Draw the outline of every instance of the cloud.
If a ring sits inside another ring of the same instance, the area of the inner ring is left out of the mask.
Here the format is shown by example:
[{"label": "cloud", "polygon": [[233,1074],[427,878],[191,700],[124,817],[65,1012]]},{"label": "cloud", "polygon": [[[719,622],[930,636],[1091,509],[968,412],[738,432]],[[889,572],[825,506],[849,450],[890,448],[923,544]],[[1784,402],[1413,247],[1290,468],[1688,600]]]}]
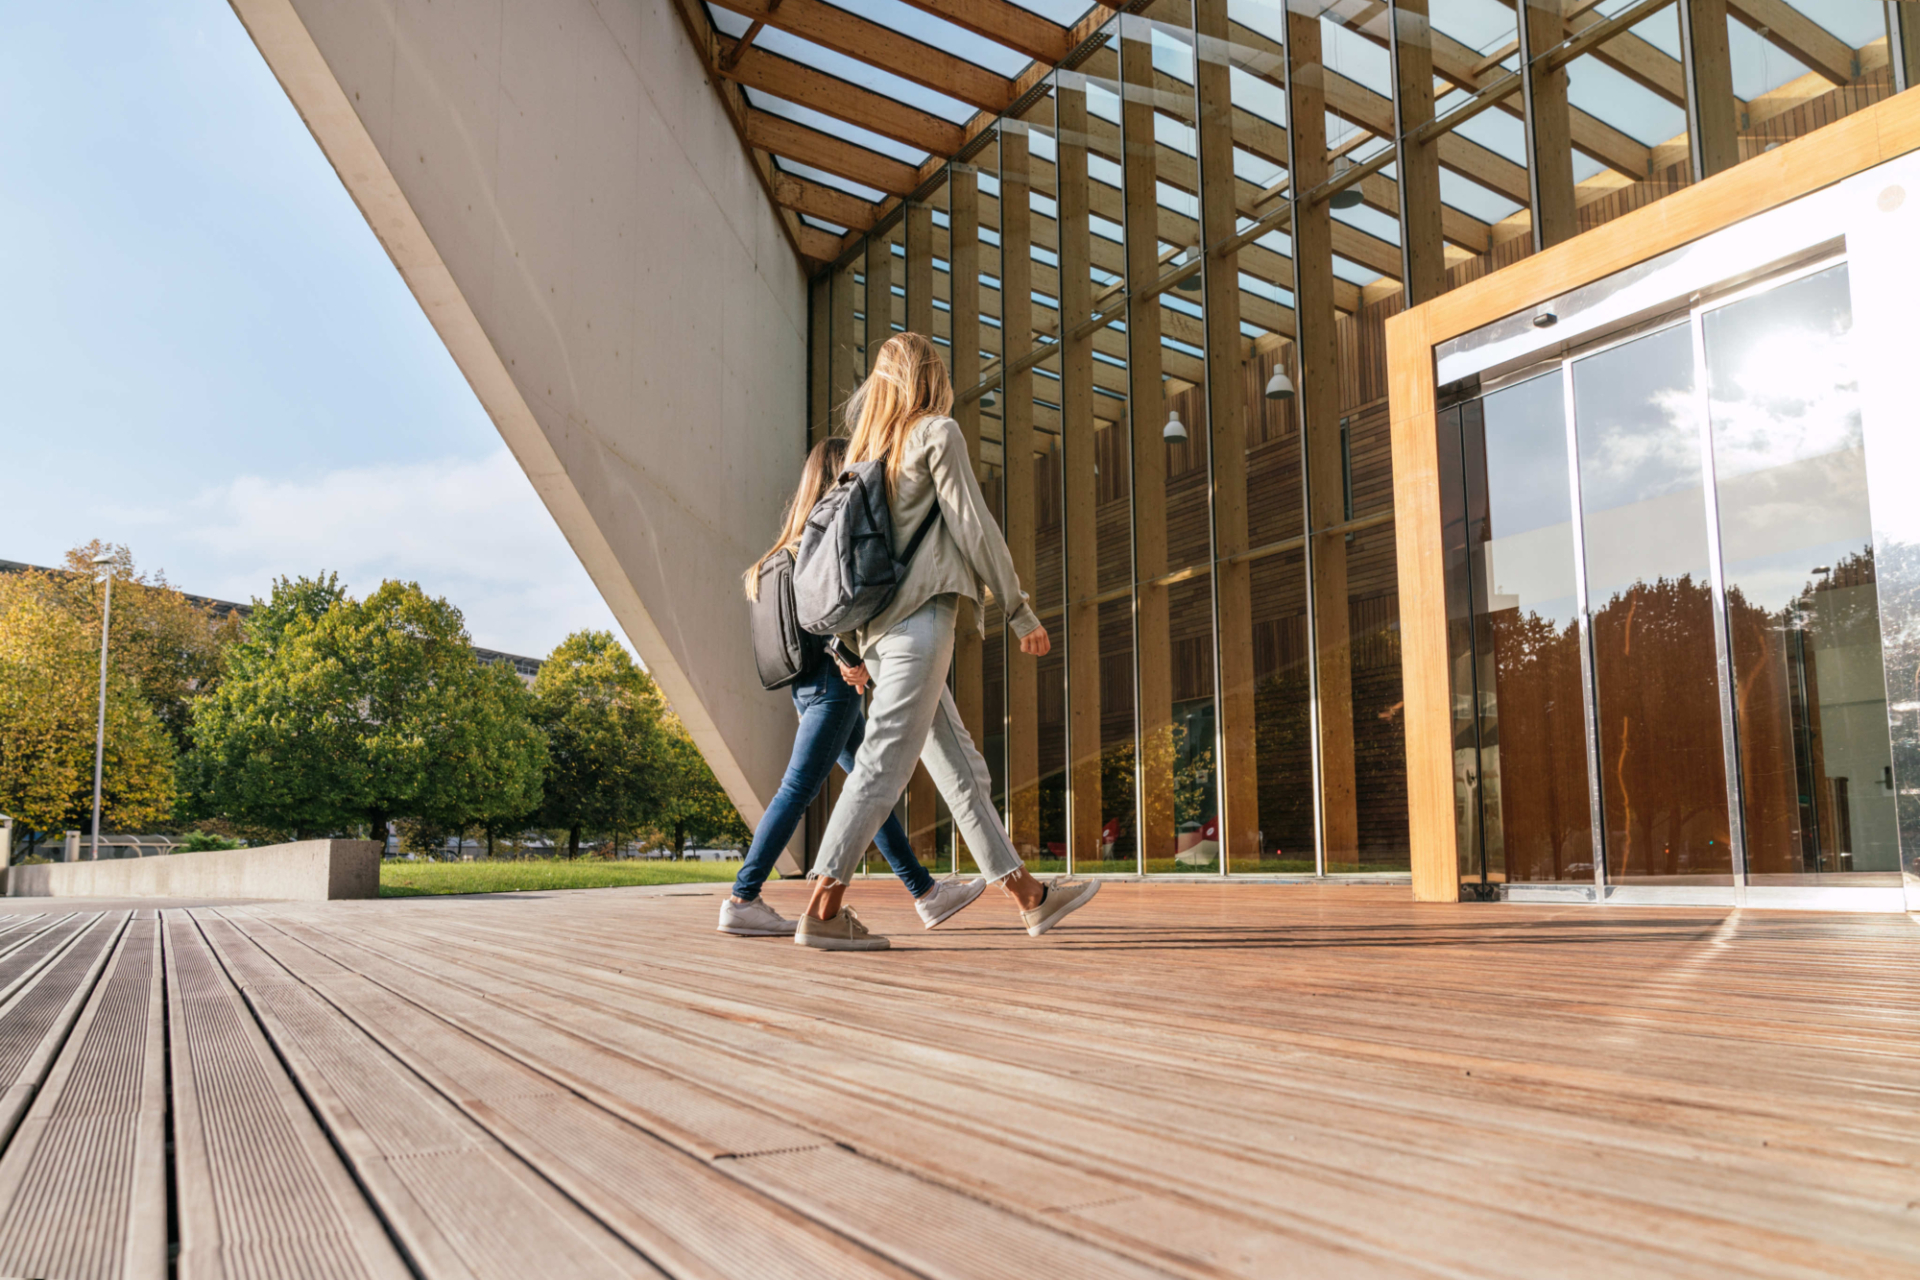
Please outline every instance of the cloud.
[{"label": "cloud", "polygon": [[567,634],[585,627],[620,630],[587,574],[511,454],[504,447],[484,457],[344,468],[297,480],[244,475],[202,494],[178,514],[180,543],[200,562],[191,580],[175,575],[183,590],[240,600],[267,594],[273,578],[337,571],[357,596],[389,578],[417,582],[432,595],[444,596],[462,610],[477,645],[542,657]]}]

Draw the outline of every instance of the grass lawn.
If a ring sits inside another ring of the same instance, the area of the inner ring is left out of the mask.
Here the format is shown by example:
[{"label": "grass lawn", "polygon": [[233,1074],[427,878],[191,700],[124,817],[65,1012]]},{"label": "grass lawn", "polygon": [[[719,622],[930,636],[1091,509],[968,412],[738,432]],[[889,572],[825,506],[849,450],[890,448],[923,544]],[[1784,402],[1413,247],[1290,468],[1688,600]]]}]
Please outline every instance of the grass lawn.
[{"label": "grass lawn", "polygon": [[449,862],[390,860],[382,863],[380,896],[384,897],[574,889],[732,881],[739,868],[739,862],[607,861],[585,858],[576,860],[540,859]]}]

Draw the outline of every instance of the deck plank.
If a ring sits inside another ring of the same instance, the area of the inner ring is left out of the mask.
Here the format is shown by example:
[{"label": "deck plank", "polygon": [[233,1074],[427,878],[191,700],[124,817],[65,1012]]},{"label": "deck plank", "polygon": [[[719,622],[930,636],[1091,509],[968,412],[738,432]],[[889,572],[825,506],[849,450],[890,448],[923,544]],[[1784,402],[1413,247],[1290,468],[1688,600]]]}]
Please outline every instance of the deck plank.
[{"label": "deck plank", "polygon": [[191,919],[178,910],[164,913],[180,1253],[177,1274],[183,1280],[403,1280],[411,1274]]},{"label": "deck plank", "polygon": [[67,945],[35,969],[37,980],[16,982],[12,995],[0,1004],[0,1145],[11,1138],[45,1080],[74,1023],[84,1007],[128,917],[125,912],[103,917],[91,917],[66,938]]},{"label": "deck plank", "polygon": [[[1912,921],[1754,913],[1414,907],[1379,891],[1109,886],[1118,908],[1036,946],[993,921],[952,937],[902,932],[903,949],[884,957],[829,957],[711,935],[712,899],[614,894],[451,905],[383,913],[371,934],[337,912],[325,927],[384,949],[414,947],[457,982],[660,1068],[731,1080],[781,1113],[808,1113],[839,1140],[950,1180],[964,1176],[969,1143],[1019,1152],[1021,1123],[1045,1125],[1049,1099],[1072,1099],[1058,1151],[1024,1150],[1067,1186],[1082,1172],[1143,1187],[1145,1199],[1094,1196],[1061,1212],[1165,1248],[1184,1237],[1189,1265],[1217,1265],[1207,1246],[1243,1217],[1265,1233],[1378,1246],[1410,1264],[1472,1256],[1484,1274],[1826,1274],[1903,1274],[1920,1263],[1910,1212],[1920,1124],[1920,1021],[1899,975],[1920,956]],[[886,1116],[907,1101],[982,1118],[948,1143]],[[862,901],[870,920],[896,929],[903,913]]]},{"label": "deck plank", "polygon": [[[595,1063],[581,1063],[585,1046],[465,998],[440,974],[401,965],[354,943],[295,925],[284,933],[260,922],[242,922],[242,927],[291,968],[322,983],[366,1028],[411,1062],[433,1062],[445,1091],[498,1136],[626,1230],[675,1274],[779,1276],[857,1275],[952,1274],[903,1260],[934,1220],[965,1222],[994,1236],[1007,1265],[1037,1275],[1124,1277],[1139,1273],[1122,1259],[1062,1241],[891,1167],[875,1167],[801,1127],[659,1072],[618,1071],[603,1053]],[[834,1200],[859,1192],[897,1210],[890,1225],[878,1231],[852,1225],[822,1211],[820,1196],[799,1195],[761,1173],[761,1162],[814,1152],[832,1162]],[[583,1069],[601,1082],[581,1088]],[[512,1020],[519,1036],[503,1035],[503,1022]],[[693,1143],[677,1147],[665,1134]]]},{"label": "deck plank", "polygon": [[0,1274],[90,1280],[163,1280],[168,1270],[165,1122],[166,1108],[161,954],[157,921],[144,912],[122,930],[112,958],[0,1163]]},{"label": "deck plank", "polygon": [[538,1274],[591,1278],[658,1276],[664,1274],[574,1204],[355,1026],[313,989],[289,973],[219,915],[197,910],[192,913],[220,961],[275,1044],[416,1269],[426,1276],[518,1280]]}]

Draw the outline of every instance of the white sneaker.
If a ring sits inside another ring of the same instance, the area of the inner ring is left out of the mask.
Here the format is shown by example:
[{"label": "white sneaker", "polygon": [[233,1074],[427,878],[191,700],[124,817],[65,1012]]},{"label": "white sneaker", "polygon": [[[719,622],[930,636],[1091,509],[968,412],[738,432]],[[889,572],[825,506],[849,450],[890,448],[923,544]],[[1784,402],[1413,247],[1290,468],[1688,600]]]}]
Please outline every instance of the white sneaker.
[{"label": "white sneaker", "polygon": [[1074,881],[1056,880],[1048,883],[1045,897],[1035,908],[1021,912],[1030,936],[1037,937],[1051,929],[1069,914],[1083,906],[1094,897],[1100,887],[1098,880]]},{"label": "white sneaker", "polygon": [[729,897],[722,901],[717,929],[721,932],[741,936],[791,936],[796,932],[797,922],[785,919],[759,898],[740,904]]},{"label": "white sneaker", "polygon": [[966,881],[947,879],[937,881],[929,891],[916,900],[916,908],[927,930],[935,928],[973,903],[984,890],[986,882],[982,879],[977,878]]},{"label": "white sneaker", "polygon": [[836,917],[829,921],[820,921],[808,915],[801,918],[795,937],[796,944],[825,950],[856,951],[890,949],[889,940],[884,936],[872,934],[858,918],[852,908],[843,906]]}]

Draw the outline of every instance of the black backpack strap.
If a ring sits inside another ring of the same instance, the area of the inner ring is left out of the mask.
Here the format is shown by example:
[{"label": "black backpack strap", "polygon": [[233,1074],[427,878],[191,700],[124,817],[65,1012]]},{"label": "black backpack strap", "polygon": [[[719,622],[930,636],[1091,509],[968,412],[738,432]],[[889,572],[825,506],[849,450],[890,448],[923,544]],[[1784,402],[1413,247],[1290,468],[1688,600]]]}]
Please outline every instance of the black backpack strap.
[{"label": "black backpack strap", "polygon": [[936,495],[932,508],[914,533],[901,558],[902,565],[910,564],[922,543],[940,517],[941,513],[938,499]]}]

